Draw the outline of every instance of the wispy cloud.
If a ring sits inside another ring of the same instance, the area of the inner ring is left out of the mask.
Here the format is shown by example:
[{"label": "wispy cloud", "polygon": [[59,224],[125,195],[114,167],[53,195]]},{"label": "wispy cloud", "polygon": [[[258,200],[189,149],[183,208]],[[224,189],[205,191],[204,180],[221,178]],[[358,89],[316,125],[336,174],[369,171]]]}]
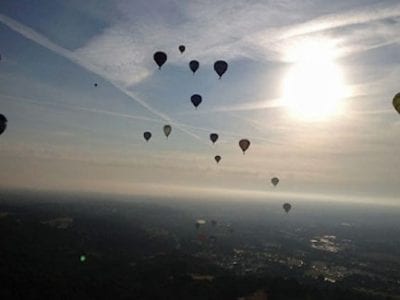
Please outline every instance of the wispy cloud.
[{"label": "wispy cloud", "polygon": [[[373,5],[365,5],[345,11],[322,15],[307,21],[285,26],[274,27],[259,31],[247,37],[246,41],[260,47],[265,49],[269,54],[277,59],[286,60],[285,50],[298,44],[303,42],[304,39],[311,37],[319,38],[328,36],[336,44],[339,55],[345,55],[378,47],[397,42],[399,38],[398,21],[390,22],[377,22],[400,17],[400,4],[396,3],[384,3],[386,2]],[[364,24],[362,28],[355,26],[360,24]]]},{"label": "wispy cloud", "polygon": [[[182,60],[177,51],[177,45],[184,42],[188,48],[185,59],[197,58],[203,63],[209,63],[222,57],[229,61],[245,57],[253,60],[262,61],[291,62],[287,51],[309,38],[328,38],[336,49],[337,55],[342,56],[391,44],[399,41],[400,22],[395,20],[400,16],[400,7],[399,3],[387,2],[371,5],[354,6],[349,5],[349,9],[318,16],[318,13],[304,3],[285,1],[273,1],[266,3],[259,1],[252,2],[232,1],[228,4],[216,1],[186,2],[179,5],[170,0],[167,5],[161,1],[153,1],[151,5],[155,7],[166,5],[175,9],[161,12],[157,10],[151,13],[151,19],[138,15],[143,12],[131,3],[125,2],[120,5],[122,17],[102,33],[95,36],[82,47],[73,52],[79,57],[107,73],[123,87],[133,86],[149,76],[155,69],[151,53],[160,49],[177,54],[169,55],[168,63],[180,65]],[[363,24],[363,28],[358,28],[358,24]],[[290,13],[296,10],[296,14]],[[225,108],[217,108],[221,111]]]},{"label": "wispy cloud", "polygon": [[285,39],[295,36],[308,34],[323,31],[331,30],[335,28],[350,26],[350,25],[363,24],[379,20],[400,16],[400,3],[379,3],[374,5],[358,7],[344,12],[324,15],[303,23],[292,26],[288,28],[281,38]]}]

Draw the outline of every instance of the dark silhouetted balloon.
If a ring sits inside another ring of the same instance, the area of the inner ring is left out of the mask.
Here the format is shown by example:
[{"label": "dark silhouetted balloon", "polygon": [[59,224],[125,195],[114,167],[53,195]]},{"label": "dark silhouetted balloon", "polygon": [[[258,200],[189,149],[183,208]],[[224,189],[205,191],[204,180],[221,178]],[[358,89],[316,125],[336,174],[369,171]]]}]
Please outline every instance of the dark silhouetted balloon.
[{"label": "dark silhouetted balloon", "polygon": [[287,214],[289,211],[290,211],[292,206],[290,206],[292,205],[288,203],[284,203],[283,206],[283,208]]},{"label": "dark silhouetted balloon", "polygon": [[250,141],[247,139],[241,139],[239,142],[239,146],[243,152],[244,155],[247,149],[248,149],[250,145]]},{"label": "dark silhouetted balloon", "polygon": [[0,114],[0,135],[4,132],[7,126],[7,122],[8,122],[7,118],[2,114]]},{"label": "dark silhouetted balloon", "polygon": [[398,93],[394,96],[393,101],[393,105],[396,111],[400,114],[400,93]]},{"label": "dark silhouetted balloon", "polygon": [[157,51],[159,52],[154,53],[153,57],[155,62],[156,62],[157,66],[158,64],[158,66],[160,70],[162,66],[167,60],[167,54],[161,51]]},{"label": "dark silhouetted balloon", "polygon": [[223,74],[227,71],[228,67],[228,63],[227,62],[222,60],[219,60],[214,63],[214,68],[215,72],[219,75],[219,78],[221,78]]},{"label": "dark silhouetted balloon", "polygon": [[172,127],[169,125],[165,125],[163,128],[164,133],[167,138],[168,138],[168,137],[170,134],[172,130]]},{"label": "dark silhouetted balloon", "polygon": [[279,178],[275,177],[274,176],[271,180],[271,182],[275,187],[279,182]]},{"label": "dark silhouetted balloon", "polygon": [[96,83],[94,83],[94,87],[97,87],[99,85]]},{"label": "dark silhouetted balloon", "polygon": [[216,155],[215,158],[215,160],[218,164],[220,162],[221,158],[221,156],[220,155]]},{"label": "dark silhouetted balloon", "polygon": [[197,94],[195,94],[191,96],[191,101],[193,105],[197,108],[200,104],[202,102],[202,98],[201,95]]},{"label": "dark silhouetted balloon", "polygon": [[186,50],[184,49],[186,49],[184,45],[180,45],[178,48],[181,54],[182,53]]},{"label": "dark silhouetted balloon", "polygon": [[189,62],[189,66],[191,70],[193,73],[194,74],[198,69],[200,64],[199,63],[197,60],[193,60]]},{"label": "dark silhouetted balloon", "polygon": [[147,131],[143,133],[144,139],[147,141],[149,141],[152,136],[151,132]]},{"label": "dark silhouetted balloon", "polygon": [[214,145],[215,143],[218,139],[219,135],[218,137],[218,134],[214,133],[211,133],[210,135],[210,139]]}]

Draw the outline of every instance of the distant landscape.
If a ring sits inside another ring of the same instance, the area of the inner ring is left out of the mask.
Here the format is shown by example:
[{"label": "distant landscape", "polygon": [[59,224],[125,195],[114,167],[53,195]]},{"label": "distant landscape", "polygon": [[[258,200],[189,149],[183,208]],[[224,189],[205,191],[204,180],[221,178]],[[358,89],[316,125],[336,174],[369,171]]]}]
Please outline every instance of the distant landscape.
[{"label": "distant landscape", "polygon": [[[79,297],[88,299],[111,298],[134,299],[400,299],[400,209],[377,206],[318,203],[293,203],[293,210],[286,214],[278,201],[253,202],[213,201],[195,201],[124,197],[90,194],[45,193],[21,191],[2,191],[0,195],[0,222],[1,240],[0,253],[1,299],[75,299]],[[204,220],[197,226],[197,220]]]}]

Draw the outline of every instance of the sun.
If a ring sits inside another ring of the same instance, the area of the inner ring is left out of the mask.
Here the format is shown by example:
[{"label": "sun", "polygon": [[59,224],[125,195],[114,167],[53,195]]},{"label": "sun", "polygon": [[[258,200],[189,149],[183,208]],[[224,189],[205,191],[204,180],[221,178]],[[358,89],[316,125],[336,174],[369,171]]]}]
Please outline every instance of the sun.
[{"label": "sun", "polygon": [[294,60],[293,64],[285,78],[283,86],[283,103],[293,115],[301,119],[310,121],[326,119],[337,114],[341,111],[343,100],[345,96],[345,86],[342,73],[340,67],[335,63],[334,56],[334,50],[326,44],[320,42],[306,43],[292,49]]}]

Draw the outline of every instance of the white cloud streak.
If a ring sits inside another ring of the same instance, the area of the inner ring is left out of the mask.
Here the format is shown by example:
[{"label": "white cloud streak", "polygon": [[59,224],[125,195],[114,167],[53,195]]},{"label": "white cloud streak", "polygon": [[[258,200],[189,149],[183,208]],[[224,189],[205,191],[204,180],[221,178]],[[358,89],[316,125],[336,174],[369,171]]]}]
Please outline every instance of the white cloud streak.
[{"label": "white cloud streak", "polygon": [[10,95],[2,94],[0,92],[0,97],[12,100],[17,100],[26,103],[42,106],[56,107],[66,109],[79,111],[91,113],[102,114],[117,117],[128,118],[126,119],[140,120],[154,122],[162,124],[163,122],[158,119],[156,119],[140,116],[126,114],[109,111],[96,109],[93,109],[80,106],[74,106],[53,102],[44,101],[40,100],[40,101],[24,97],[18,97]]}]

